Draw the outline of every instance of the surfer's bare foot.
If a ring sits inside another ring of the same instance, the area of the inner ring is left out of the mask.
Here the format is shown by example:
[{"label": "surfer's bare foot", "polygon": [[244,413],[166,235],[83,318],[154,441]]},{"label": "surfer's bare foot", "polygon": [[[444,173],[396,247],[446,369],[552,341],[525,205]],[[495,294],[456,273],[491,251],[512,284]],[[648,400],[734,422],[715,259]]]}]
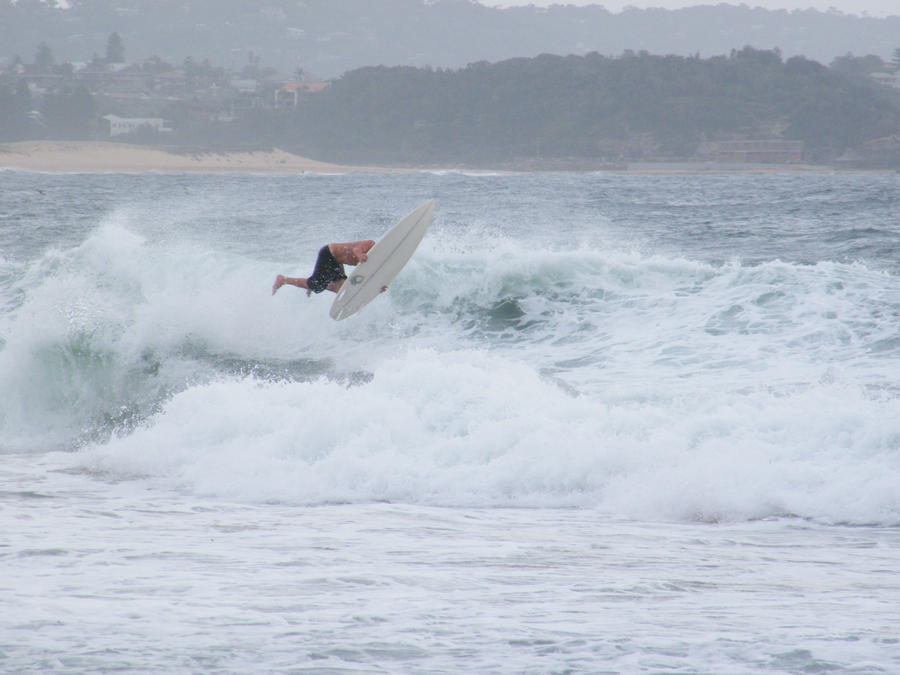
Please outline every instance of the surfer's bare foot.
[{"label": "surfer's bare foot", "polygon": [[282,274],[278,274],[272,288],[272,295],[274,295],[279,288],[285,284],[285,278]]},{"label": "surfer's bare foot", "polygon": [[380,292],[383,293],[387,291],[388,290],[388,286],[386,284],[384,287],[383,285]]}]

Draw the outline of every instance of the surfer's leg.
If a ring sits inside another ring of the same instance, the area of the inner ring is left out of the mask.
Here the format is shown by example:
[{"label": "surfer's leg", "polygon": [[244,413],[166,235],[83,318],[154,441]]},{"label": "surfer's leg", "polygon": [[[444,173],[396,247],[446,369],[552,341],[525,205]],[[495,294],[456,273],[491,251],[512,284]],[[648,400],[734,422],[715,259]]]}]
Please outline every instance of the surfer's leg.
[{"label": "surfer's leg", "polygon": [[283,285],[293,285],[307,290],[309,294],[309,288],[306,278],[292,278],[279,274],[277,276],[272,288],[272,292],[273,296]]}]

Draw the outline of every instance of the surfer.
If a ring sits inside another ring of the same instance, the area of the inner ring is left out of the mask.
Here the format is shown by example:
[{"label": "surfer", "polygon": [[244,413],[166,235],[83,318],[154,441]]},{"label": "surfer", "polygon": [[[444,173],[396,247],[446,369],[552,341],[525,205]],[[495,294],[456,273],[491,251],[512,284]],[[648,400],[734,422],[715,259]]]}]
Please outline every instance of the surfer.
[{"label": "surfer", "polygon": [[[356,265],[367,260],[367,253],[374,246],[375,242],[371,240],[353,242],[328,244],[320,249],[313,273],[309,278],[293,278],[278,274],[272,288],[273,296],[282,285],[291,285],[306,289],[308,296],[314,293],[320,293],[327,290],[337,293],[347,278],[343,265]],[[382,292],[386,290],[388,286],[383,286]]]}]

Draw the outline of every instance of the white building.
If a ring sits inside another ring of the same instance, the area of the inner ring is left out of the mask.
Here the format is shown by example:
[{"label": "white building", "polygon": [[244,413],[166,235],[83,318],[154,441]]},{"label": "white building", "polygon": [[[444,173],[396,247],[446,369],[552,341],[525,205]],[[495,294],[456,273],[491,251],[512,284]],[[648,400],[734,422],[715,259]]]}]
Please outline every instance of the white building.
[{"label": "white building", "polygon": [[108,124],[108,135],[111,137],[134,132],[143,127],[148,127],[158,133],[170,133],[173,131],[171,127],[166,126],[166,121],[161,118],[124,118],[110,114],[100,118]]}]

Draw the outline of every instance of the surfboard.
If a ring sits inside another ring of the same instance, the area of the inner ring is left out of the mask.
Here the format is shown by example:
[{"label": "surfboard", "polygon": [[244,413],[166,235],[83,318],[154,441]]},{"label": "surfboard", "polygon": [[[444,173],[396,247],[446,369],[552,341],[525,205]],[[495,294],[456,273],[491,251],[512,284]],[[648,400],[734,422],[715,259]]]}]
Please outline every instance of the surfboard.
[{"label": "surfboard", "polygon": [[381,293],[381,289],[390,283],[409,261],[425,234],[432,221],[434,209],[434,200],[429,200],[418,207],[395,225],[368,251],[367,260],[354,267],[338,293],[330,309],[330,316],[336,320],[342,320],[358,312]]}]

